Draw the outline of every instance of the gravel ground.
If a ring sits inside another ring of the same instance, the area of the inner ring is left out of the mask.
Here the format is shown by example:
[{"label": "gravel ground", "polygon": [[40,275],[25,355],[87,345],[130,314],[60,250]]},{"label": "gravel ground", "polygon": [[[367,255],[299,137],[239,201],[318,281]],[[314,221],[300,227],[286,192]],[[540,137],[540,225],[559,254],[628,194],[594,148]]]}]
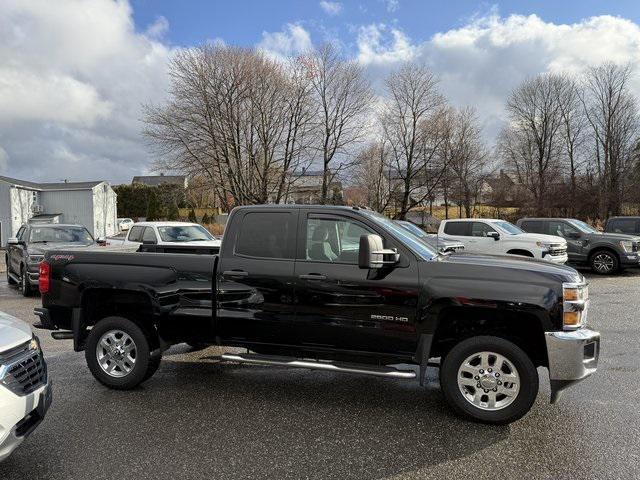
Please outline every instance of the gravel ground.
[{"label": "gravel ground", "polygon": [[[133,392],[115,392],[102,387],[90,376],[82,354],[73,353],[69,341],[53,341],[46,333],[41,334],[55,388],[53,408],[36,432],[0,467],[1,480],[33,478],[58,479],[135,478],[233,479],[248,478],[423,479],[427,478],[640,479],[640,346],[640,269],[615,277],[591,277],[590,324],[602,332],[602,352],[598,374],[567,391],[557,405],[548,405],[549,387],[545,369],[540,369],[542,381],[537,403],[527,417],[507,427],[491,427],[462,421],[450,413],[439,390],[435,368],[425,389],[412,382],[269,367],[241,366],[217,362],[217,348],[192,353],[185,345],[171,348],[155,377]],[[22,298],[16,289],[0,279],[0,309],[33,323],[32,309],[39,304],[39,298]]]}]

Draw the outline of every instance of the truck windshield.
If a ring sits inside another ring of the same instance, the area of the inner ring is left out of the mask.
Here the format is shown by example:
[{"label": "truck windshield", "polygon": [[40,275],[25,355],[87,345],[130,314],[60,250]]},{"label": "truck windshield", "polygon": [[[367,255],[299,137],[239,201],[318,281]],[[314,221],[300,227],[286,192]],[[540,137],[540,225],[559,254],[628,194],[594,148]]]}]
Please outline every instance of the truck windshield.
[{"label": "truck windshield", "polygon": [[491,223],[504,233],[511,235],[517,235],[525,233],[522,229],[508,222],[504,221],[499,221]]},{"label": "truck windshield", "polygon": [[568,222],[577,228],[584,233],[599,233],[599,232],[588,224],[582,221],[574,219],[569,219]]},{"label": "truck windshield", "polygon": [[401,241],[423,260],[430,260],[438,256],[436,251],[422,241],[416,236],[403,227],[384,216],[376,212],[368,211],[362,211],[366,216],[394,235],[397,239]]},{"label": "truck windshield", "polygon": [[191,225],[179,226],[173,225],[175,226],[159,226],[157,229],[163,242],[183,242],[206,241],[216,240],[204,227],[197,225]]},{"label": "truck windshield", "polygon": [[29,243],[66,243],[89,244],[93,243],[93,238],[89,232],[83,227],[55,226],[40,226],[36,227],[32,227],[29,237]]}]

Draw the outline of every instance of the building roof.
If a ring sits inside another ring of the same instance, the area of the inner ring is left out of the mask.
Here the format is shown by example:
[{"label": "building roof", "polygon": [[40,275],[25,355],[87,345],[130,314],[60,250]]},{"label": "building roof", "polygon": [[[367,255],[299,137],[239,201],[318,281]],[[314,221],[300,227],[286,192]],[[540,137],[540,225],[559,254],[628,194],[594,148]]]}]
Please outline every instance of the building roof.
[{"label": "building roof", "polygon": [[149,186],[157,186],[163,184],[169,184],[184,185],[185,183],[186,177],[182,175],[169,175],[159,174],[161,175],[143,176],[134,176],[132,180],[132,184],[143,184]]},{"label": "building roof", "polygon": [[89,190],[104,182],[102,181],[74,182],[39,183],[32,182],[8,177],[4,176],[0,176],[0,180],[13,185],[43,191],[75,190]]}]

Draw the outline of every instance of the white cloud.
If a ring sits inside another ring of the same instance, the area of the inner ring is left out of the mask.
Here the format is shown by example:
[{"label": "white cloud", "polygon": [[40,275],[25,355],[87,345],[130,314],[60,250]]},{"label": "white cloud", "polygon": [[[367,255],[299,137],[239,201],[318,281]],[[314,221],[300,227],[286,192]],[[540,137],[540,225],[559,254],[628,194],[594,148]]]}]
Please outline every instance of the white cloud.
[{"label": "white cloud", "polygon": [[305,28],[298,24],[287,24],[282,32],[263,32],[262,36],[262,40],[258,43],[257,47],[273,57],[280,58],[301,54],[313,48],[313,44],[309,33]]},{"label": "white cloud", "polygon": [[396,28],[391,28],[383,24],[371,24],[359,28],[357,36],[358,56],[358,61],[364,65],[394,64],[411,60],[415,54],[415,46],[411,45],[409,38],[400,30]]},{"label": "white cloud", "polygon": [[341,13],[343,7],[341,3],[332,1],[322,0],[319,4],[322,9],[329,15],[337,15]]},{"label": "white cloud", "polygon": [[[557,24],[546,22],[535,15],[526,16],[514,15],[502,18],[494,10],[488,16],[473,19],[462,27],[439,33],[423,43],[413,43],[401,30],[381,25],[371,25],[360,28],[357,41],[359,61],[366,66],[375,83],[401,62],[408,59],[423,62],[439,74],[443,91],[455,105],[475,105],[486,124],[487,135],[492,139],[504,122],[504,104],[510,91],[527,77],[544,72],[582,72],[587,67],[607,61],[640,64],[640,26],[630,20],[609,16],[592,17],[572,24]],[[635,93],[640,98],[640,71],[637,71],[634,86]]]},{"label": "white cloud", "polygon": [[140,133],[141,103],[162,101],[167,88],[166,67],[172,51],[159,40],[169,26],[165,18],[159,17],[143,34],[135,31],[130,4],[125,0],[81,0],[35,1],[4,0],[0,13],[0,126],[3,153],[0,165],[5,174],[29,180],[84,179],[105,179],[118,182],[130,181],[131,176],[144,171],[150,157]]},{"label": "white cloud", "polygon": [[400,5],[399,4],[399,0],[387,0],[385,1],[386,5],[386,8],[388,12],[392,13],[398,10]]}]

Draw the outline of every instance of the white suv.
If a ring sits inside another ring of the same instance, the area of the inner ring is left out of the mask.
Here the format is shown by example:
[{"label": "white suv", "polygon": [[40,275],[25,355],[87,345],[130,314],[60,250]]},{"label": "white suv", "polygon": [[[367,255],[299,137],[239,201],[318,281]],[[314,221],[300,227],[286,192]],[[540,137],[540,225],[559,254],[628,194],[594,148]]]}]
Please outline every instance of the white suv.
[{"label": "white suv", "polygon": [[501,255],[516,255],[540,259],[560,264],[566,263],[568,259],[567,252],[567,243],[564,238],[550,235],[526,233],[518,227],[506,221],[497,219],[458,219],[441,221],[438,235],[445,240],[456,240],[462,242],[465,247],[465,252]]},{"label": "white suv", "polygon": [[51,388],[47,374],[47,367],[38,341],[27,324],[18,319],[0,311],[0,462],[8,457],[12,452],[42,421],[51,403]]}]

